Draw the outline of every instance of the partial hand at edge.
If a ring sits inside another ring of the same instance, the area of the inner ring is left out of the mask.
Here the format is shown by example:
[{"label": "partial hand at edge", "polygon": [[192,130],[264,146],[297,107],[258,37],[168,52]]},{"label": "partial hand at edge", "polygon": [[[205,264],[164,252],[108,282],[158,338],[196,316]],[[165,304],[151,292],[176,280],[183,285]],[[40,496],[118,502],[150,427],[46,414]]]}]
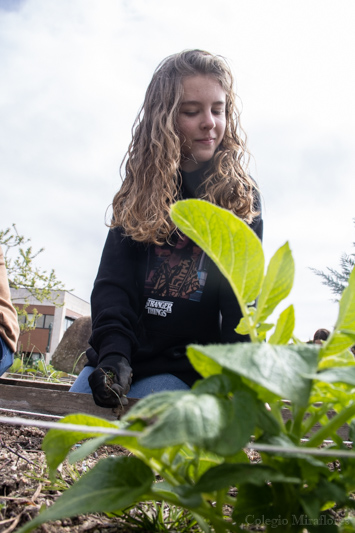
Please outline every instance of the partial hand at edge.
[{"label": "partial hand at edge", "polygon": [[103,359],[96,369],[88,378],[90,387],[91,387],[94,400],[97,405],[101,407],[116,407],[120,405],[127,405],[128,401],[124,396],[129,392],[132,379],[132,369],[125,357],[118,355],[109,355]]}]

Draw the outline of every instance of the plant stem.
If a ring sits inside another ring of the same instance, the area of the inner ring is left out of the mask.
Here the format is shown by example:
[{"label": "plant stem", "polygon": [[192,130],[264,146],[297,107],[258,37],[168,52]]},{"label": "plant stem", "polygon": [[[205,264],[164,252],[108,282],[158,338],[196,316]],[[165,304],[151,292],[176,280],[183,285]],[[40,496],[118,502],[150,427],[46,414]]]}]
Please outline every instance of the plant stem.
[{"label": "plant stem", "polygon": [[330,437],[340,427],[344,424],[351,418],[355,415],[355,403],[352,403],[351,405],[343,410],[332,418],[329,423],[324,426],[316,432],[314,436],[304,445],[307,447],[316,447],[320,445],[325,439]]},{"label": "plant stem", "polygon": [[296,438],[298,442],[302,436],[302,432],[303,433],[301,430],[305,413],[306,413],[306,409],[304,408],[296,408],[295,411],[294,416],[294,420],[292,426],[291,436]]},{"label": "plant stem", "polygon": [[283,420],[281,412],[282,412],[282,405],[280,409],[280,402],[275,402],[277,403],[271,403],[269,404],[271,411],[272,414],[279,424],[279,425],[283,432],[285,432],[285,424]]},{"label": "plant stem", "polygon": [[329,404],[324,404],[319,410],[311,415],[303,422],[302,431],[301,437],[307,435],[312,428],[327,412],[329,408]]},{"label": "plant stem", "polygon": [[177,494],[164,492],[159,493],[158,490],[147,495],[146,500],[151,499],[155,501],[163,500],[170,504],[176,505],[188,510],[194,517],[205,533],[211,533],[211,529],[206,522],[207,519],[213,526],[215,533],[225,533],[228,531],[239,531],[238,527],[230,522],[228,522],[221,516],[219,516],[218,509],[210,505],[207,501],[203,500],[198,507],[191,507],[188,505],[181,503]]},{"label": "plant stem", "polygon": [[223,503],[224,505],[226,491],[223,489],[218,491],[217,490],[216,505],[215,509],[221,516],[223,513]]}]

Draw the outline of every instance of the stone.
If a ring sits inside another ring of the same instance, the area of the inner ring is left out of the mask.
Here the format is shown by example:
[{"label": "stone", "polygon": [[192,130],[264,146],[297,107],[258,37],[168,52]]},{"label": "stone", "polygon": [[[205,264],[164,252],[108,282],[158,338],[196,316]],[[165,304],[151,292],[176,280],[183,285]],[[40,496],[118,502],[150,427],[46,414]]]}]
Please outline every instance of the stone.
[{"label": "stone", "polygon": [[51,363],[55,369],[72,374],[79,374],[87,362],[86,351],[89,346],[88,341],[90,337],[91,333],[92,324],[90,315],[76,319],[70,327],[66,330],[51,359]]}]

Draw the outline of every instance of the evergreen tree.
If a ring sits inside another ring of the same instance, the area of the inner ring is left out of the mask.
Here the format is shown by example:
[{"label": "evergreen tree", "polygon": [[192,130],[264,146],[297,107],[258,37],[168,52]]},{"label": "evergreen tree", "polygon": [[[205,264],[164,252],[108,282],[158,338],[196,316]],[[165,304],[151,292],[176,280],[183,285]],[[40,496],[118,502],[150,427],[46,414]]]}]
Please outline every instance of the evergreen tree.
[{"label": "evergreen tree", "polygon": [[[337,296],[336,301],[339,301],[341,295],[343,291],[347,286],[349,276],[355,265],[355,253],[349,254],[344,253],[341,257],[340,262],[340,271],[327,267],[326,272],[312,268],[310,269],[317,275],[322,278],[322,283],[330,288],[333,294]],[[355,247],[355,243],[353,243],[354,248]]]}]

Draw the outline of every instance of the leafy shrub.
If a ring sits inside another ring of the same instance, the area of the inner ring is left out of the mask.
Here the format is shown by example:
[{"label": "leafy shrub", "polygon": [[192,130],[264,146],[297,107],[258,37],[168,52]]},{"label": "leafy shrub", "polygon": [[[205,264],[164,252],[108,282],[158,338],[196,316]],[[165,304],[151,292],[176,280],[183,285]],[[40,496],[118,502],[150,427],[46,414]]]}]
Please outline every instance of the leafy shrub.
[{"label": "leafy shrub", "polygon": [[[179,228],[209,254],[229,281],[239,301],[243,317],[236,331],[250,335],[251,343],[187,347],[188,358],[203,378],[189,392],[177,391],[153,394],[138,403],[117,423],[89,416],[70,415],[63,422],[93,426],[87,432],[51,430],[44,439],[43,445],[53,477],[59,464],[68,456],[70,462],[81,460],[102,444],[120,444],[135,454],[128,457],[111,457],[101,461],[61,496],[55,504],[21,529],[23,533],[46,521],[91,512],[121,512],[138,502],[163,501],[188,510],[204,532],[238,531],[251,525],[265,524],[267,531],[285,532],[316,531],[354,531],[351,520],[346,518],[342,525],[336,525],[328,510],[336,504],[337,509],[353,510],[355,503],[350,494],[355,490],[355,453],[348,451],[336,431],[348,421],[352,435],[354,414],[355,361],[348,349],[355,341],[355,272],[352,273],[339,305],[339,314],[333,333],[322,346],[303,344],[293,338],[295,319],[292,305],[281,312],[275,325],[268,321],[275,308],[289,293],[293,284],[294,266],[292,255],[287,243],[275,253],[264,276],[264,257],[260,241],[244,223],[227,211],[200,200],[189,200],[174,204],[171,216]],[[251,446],[260,451],[261,462],[250,464],[245,449],[253,438]],[[103,435],[98,427],[131,431],[128,435]],[[78,449],[71,451],[72,446],[83,438],[89,439]],[[326,438],[332,441],[325,449],[317,450]],[[284,423],[282,413],[286,408],[291,418]],[[337,461],[338,468],[329,469],[326,463]],[[231,517],[225,516],[225,504],[231,509]],[[316,432],[311,431],[317,422],[322,427]],[[335,415],[329,420],[327,414],[332,408]],[[237,496],[230,492],[231,487],[237,487]],[[164,480],[156,482],[156,473]],[[258,296],[258,307],[252,305]],[[267,331],[271,335],[265,343]]]},{"label": "leafy shrub", "polygon": [[44,247],[35,252],[29,244],[31,240],[19,234],[15,223],[12,226],[0,231],[0,244],[3,248],[5,264],[9,283],[11,289],[25,289],[28,293],[22,305],[16,305],[16,301],[23,298],[23,294],[18,297],[13,292],[12,301],[18,314],[21,334],[35,329],[36,325],[36,319],[42,315],[34,307],[29,315],[27,311],[30,304],[30,296],[39,302],[49,301],[58,307],[63,306],[59,302],[60,292],[65,289],[63,283],[57,279],[54,269],[49,272],[41,269],[36,266],[36,258],[44,251]]},{"label": "leafy shrub", "polygon": [[39,379],[54,382],[60,382],[64,378],[70,378],[71,376],[64,372],[56,370],[51,364],[47,364],[43,356],[33,362],[30,357],[28,358],[22,357],[15,357],[12,366],[7,371],[8,374],[18,374],[22,377],[25,377],[31,379]]}]

